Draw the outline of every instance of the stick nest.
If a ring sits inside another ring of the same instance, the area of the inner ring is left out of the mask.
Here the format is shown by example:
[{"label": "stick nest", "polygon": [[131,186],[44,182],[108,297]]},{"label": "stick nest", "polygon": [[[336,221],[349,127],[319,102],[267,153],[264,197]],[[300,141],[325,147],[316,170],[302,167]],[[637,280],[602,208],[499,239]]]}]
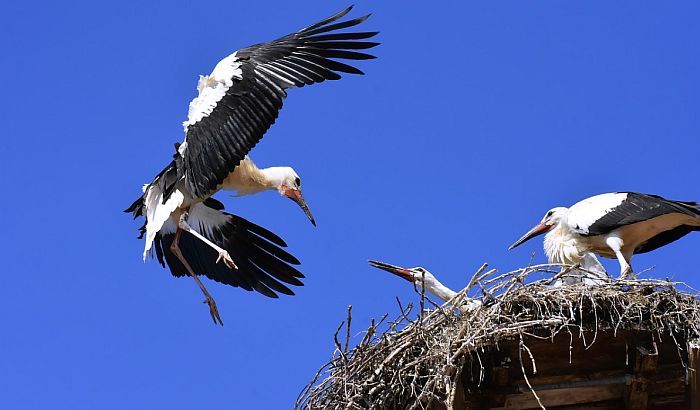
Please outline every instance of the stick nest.
[{"label": "stick nest", "polygon": [[[486,263],[473,276],[468,286],[447,303],[439,305],[430,300],[419,284],[416,289],[421,296],[416,319],[411,305],[404,307],[399,300],[400,316],[387,322],[387,314],[376,322],[372,320],[361,341],[349,350],[351,311],[349,307],[347,321],[341,324],[334,338],[336,348],[331,361],[322,367],[299,396],[295,408],[312,409],[354,409],[429,408],[434,401],[445,403],[449,409],[454,401],[455,385],[468,361],[480,360],[479,354],[497,347],[502,340],[520,341],[521,362],[531,360],[533,369],[536,365],[525,343],[529,338],[550,339],[562,332],[581,338],[586,346],[594,344],[598,331],[644,330],[672,336],[681,350],[679,339],[696,340],[700,335],[700,303],[697,292],[683,283],[655,279],[610,281],[599,285],[576,284],[563,286],[551,285],[579,267],[556,265],[536,265],[499,275],[494,270],[486,271]],[[469,294],[483,302],[473,310],[464,310]],[[345,326],[346,334],[343,345],[338,339],[338,334]]]}]

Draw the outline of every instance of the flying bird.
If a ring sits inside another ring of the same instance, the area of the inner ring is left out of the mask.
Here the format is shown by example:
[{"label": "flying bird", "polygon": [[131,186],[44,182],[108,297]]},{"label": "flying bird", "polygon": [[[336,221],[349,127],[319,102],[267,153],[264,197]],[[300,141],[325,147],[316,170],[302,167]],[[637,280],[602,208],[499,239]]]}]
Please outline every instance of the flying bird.
[{"label": "flying bird", "polygon": [[[248,236],[234,240],[225,236],[235,227],[260,234],[260,228],[239,217],[224,213],[221,207],[197,206],[221,189],[247,194],[273,189],[299,203],[313,224],[315,222],[301,193],[300,178],[290,167],[257,168],[247,155],[275,121],[287,95],[287,89],[341,78],[339,73],[364,74],[360,70],[335,59],[356,60],[370,59],[375,57],[359,51],[377,46],[376,42],[358,41],[374,37],[378,32],[336,32],[363,23],[369,15],[350,20],[336,22],[350,11],[350,7],[329,18],[273,41],[250,46],[237,51],[220,61],[210,75],[199,77],[198,96],[190,102],[188,118],[183,124],[186,136],[183,143],[177,144],[172,161],[148,184],[143,187],[143,195],[126,210],[146,219],[142,232],[145,236],[144,259],[153,252],[153,245],[158,237],[162,253],[161,263],[165,260],[174,275],[186,272],[196,280],[205,297],[215,322],[220,319],[214,300],[197,277],[198,273],[221,278],[224,272],[230,275],[248,275],[248,287],[260,291],[259,287],[264,281],[254,267],[255,261],[239,267],[239,258],[232,254],[231,246],[246,246],[255,243],[279,253],[280,248],[269,246],[270,242],[280,244],[269,235],[261,235],[266,241],[256,241]],[[212,263],[187,263],[196,254],[197,258],[210,257]],[[191,249],[212,248],[206,255]],[[210,274],[211,266],[217,266],[217,274]],[[165,239],[168,234],[173,234],[171,242]]]},{"label": "flying bird", "polygon": [[603,257],[617,259],[621,269],[621,278],[626,278],[632,272],[631,261],[633,255],[649,252],[677,240],[691,232],[700,230],[700,206],[695,202],[666,200],[660,196],[630,192],[618,192],[601,194],[582,200],[569,208],[557,207],[548,211],[539,223],[508,248],[512,249],[532,238],[545,233],[544,248],[550,262],[577,264],[587,252],[592,252]]},{"label": "flying bird", "polygon": [[[389,272],[399,277],[419,286],[422,282],[425,290],[445,302],[449,301],[455,297],[457,293],[440,282],[433,274],[423,267],[406,268],[378,261],[368,260],[370,266]],[[465,298],[466,305],[465,309],[459,309],[465,312],[473,310],[482,305],[480,301],[472,298]]]}]

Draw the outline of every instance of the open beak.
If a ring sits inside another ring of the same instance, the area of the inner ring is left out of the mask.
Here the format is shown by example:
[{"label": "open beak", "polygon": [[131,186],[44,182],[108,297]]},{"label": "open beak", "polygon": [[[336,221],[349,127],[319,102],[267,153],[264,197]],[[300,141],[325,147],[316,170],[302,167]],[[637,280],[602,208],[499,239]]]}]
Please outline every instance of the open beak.
[{"label": "open beak", "polygon": [[509,250],[511,250],[525,242],[529,240],[550,230],[552,226],[548,226],[543,223],[540,223],[534,227],[509,247]]},{"label": "open beak", "polygon": [[316,226],[316,224],[312,214],[311,213],[300,189],[288,189],[290,188],[284,190],[283,194],[298,204],[302,209],[312,224],[312,225]]},{"label": "open beak", "polygon": [[408,269],[385,263],[372,260],[368,260],[370,266],[389,272],[411,282],[414,281],[413,277]]}]

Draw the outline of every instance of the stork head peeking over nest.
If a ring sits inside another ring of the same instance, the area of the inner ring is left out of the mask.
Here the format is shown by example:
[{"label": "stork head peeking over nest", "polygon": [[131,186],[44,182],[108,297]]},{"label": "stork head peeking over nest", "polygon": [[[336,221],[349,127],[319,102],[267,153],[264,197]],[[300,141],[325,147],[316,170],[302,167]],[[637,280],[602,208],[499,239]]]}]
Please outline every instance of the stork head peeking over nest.
[{"label": "stork head peeking over nest", "polygon": [[[426,269],[422,267],[405,268],[378,261],[368,260],[370,266],[389,272],[421,287],[421,280],[426,291],[439,298],[444,302],[446,302],[454,298],[458,293],[444,285],[430,272]],[[480,301],[470,298],[465,298],[465,309],[459,308],[464,312],[475,309],[482,304]]]}]

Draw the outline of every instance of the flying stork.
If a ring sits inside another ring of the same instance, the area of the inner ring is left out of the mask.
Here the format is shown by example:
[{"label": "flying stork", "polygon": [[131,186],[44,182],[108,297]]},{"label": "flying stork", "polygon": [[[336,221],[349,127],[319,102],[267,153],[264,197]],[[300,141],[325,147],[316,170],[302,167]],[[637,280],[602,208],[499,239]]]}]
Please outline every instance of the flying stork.
[{"label": "flying stork", "polygon": [[[455,297],[457,293],[440,282],[433,274],[423,267],[406,268],[378,261],[368,260],[370,266],[389,272],[412,283],[420,285],[423,280],[423,285],[425,290],[445,302],[449,301]],[[461,311],[466,312],[474,310],[481,305],[481,301],[471,298],[465,298],[466,304],[464,309],[460,308]]]},{"label": "flying stork", "polygon": [[[375,58],[367,53],[355,51],[375,47],[379,43],[358,41],[373,37],[378,32],[336,32],[363,23],[370,15],[336,23],[351,10],[352,6],[328,18],[273,41],[240,49],[219,62],[210,75],[199,77],[198,95],[189,105],[188,119],[183,124],[186,136],[183,144],[177,144],[171,163],[143,188],[143,195],[125,211],[147,219],[142,232],[145,236],[144,259],[152,254],[154,242],[159,262],[166,261],[174,276],[182,276],[185,272],[196,280],[205,297],[214,321],[221,323],[215,302],[197,276],[202,273],[213,279],[257,290],[269,296],[272,288],[283,293],[288,292],[265,281],[270,277],[260,273],[264,271],[275,277],[276,269],[266,270],[257,264],[263,256],[249,258],[243,267],[239,262],[248,249],[235,256],[232,247],[240,246],[244,248],[254,245],[288,263],[299,262],[273,243],[283,247],[284,242],[275,235],[237,216],[224,213],[219,203],[206,200],[220,189],[233,190],[241,194],[249,194],[269,189],[275,189],[301,206],[311,221],[315,223],[301,193],[299,176],[289,167],[257,168],[247,155],[275,121],[287,94],[287,89],[341,78],[339,73],[364,74],[359,69],[333,59],[361,60]],[[297,273],[276,277],[290,284],[298,284]],[[255,235],[236,236],[241,230]],[[241,277],[232,279],[222,279],[225,275]],[[260,290],[264,283],[270,292]],[[204,247],[210,247],[211,251],[203,253]],[[211,262],[202,261],[210,256]],[[222,260],[225,266],[217,265]]]},{"label": "flying stork", "polygon": [[660,196],[630,192],[618,192],[601,194],[582,200],[569,208],[557,207],[549,210],[539,224],[534,227],[514,243],[509,249],[514,248],[534,237],[545,233],[544,248],[550,262],[573,264],[579,263],[588,251],[607,258],[618,258],[621,270],[620,278],[625,278],[632,272],[631,261],[633,254],[646,253],[677,240],[691,232],[700,230],[700,206],[695,202],[666,200]]}]

